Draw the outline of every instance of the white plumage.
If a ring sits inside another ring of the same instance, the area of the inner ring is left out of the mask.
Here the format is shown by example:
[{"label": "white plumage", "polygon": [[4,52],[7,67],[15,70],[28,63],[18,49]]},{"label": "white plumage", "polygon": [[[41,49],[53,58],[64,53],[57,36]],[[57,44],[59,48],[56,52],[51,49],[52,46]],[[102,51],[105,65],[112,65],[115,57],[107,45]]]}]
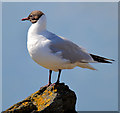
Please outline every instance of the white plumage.
[{"label": "white plumage", "polygon": [[32,23],[32,24],[28,31],[27,47],[30,55],[33,60],[40,65],[48,69],[49,69],[49,81],[48,85],[52,84],[51,83],[51,77],[52,71],[59,71],[58,78],[56,83],[59,83],[59,80],[62,68],[63,69],[72,69],[77,66],[84,68],[87,68],[93,70],[97,70],[88,63],[93,63],[97,62],[104,63],[113,63],[109,61],[115,61],[112,59],[110,59],[102,57],[96,55],[90,54],[83,48],[64,38],[48,31],[46,28],[46,17],[44,13],[40,11],[32,11],[30,15],[26,18],[23,18],[22,21],[27,20],[31,21]]},{"label": "white plumage", "polygon": [[[27,46],[29,53],[33,60],[40,65],[46,68],[54,71],[58,71],[60,69],[71,69],[77,66],[84,68],[86,68],[90,69],[95,70],[92,66],[87,63],[77,62],[71,63],[69,59],[64,59],[62,56],[62,51],[57,51],[59,52],[52,53],[52,50],[49,48],[52,41],[56,41],[56,43],[60,43],[59,42],[59,40],[57,41],[58,38],[64,40],[66,40],[67,43],[64,43],[60,45],[63,46],[68,43],[73,47],[76,45],[74,44],[69,41],[46,30],[46,19],[45,15],[42,15],[41,17],[36,23],[32,24],[28,31],[28,35]],[[90,59],[83,59],[87,62],[94,62],[92,58],[89,56],[87,57]],[[70,49],[72,48],[68,48],[68,52]],[[70,55],[73,55],[72,51]],[[83,52],[85,52],[84,49]],[[75,56],[78,57],[80,56]],[[78,52],[80,52],[79,50]]]}]

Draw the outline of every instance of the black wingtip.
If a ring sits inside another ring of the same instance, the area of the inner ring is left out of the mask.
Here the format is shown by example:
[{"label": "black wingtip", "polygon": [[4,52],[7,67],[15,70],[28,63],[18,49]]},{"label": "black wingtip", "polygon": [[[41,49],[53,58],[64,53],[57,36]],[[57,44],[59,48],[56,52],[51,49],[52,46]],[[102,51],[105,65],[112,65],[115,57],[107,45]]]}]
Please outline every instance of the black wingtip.
[{"label": "black wingtip", "polygon": [[[114,59],[110,59],[103,57],[101,57],[96,55],[90,54],[92,58],[96,61],[100,63],[109,63],[113,64],[112,63],[112,61],[116,61]],[[111,61],[111,62],[110,62],[110,61]]]}]

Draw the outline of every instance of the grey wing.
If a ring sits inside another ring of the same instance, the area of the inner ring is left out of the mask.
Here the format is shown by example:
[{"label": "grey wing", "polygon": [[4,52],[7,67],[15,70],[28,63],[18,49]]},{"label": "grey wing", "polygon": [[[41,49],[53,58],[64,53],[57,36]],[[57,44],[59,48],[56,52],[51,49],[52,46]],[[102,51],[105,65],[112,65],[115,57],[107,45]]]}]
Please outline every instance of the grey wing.
[{"label": "grey wing", "polygon": [[92,58],[86,50],[81,47],[78,46],[72,42],[64,38],[58,37],[59,38],[55,38],[55,39],[51,41],[49,48],[50,47],[52,53],[54,53],[61,52],[61,56],[63,59],[67,59],[68,60],[72,63],[78,62],[85,63],[93,62],[93,59]]}]

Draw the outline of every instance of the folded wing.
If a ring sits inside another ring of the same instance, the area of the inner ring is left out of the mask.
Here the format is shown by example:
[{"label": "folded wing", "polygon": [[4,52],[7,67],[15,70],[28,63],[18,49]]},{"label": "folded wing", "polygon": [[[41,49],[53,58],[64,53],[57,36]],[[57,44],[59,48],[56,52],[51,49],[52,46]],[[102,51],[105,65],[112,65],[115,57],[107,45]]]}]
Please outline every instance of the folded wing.
[{"label": "folded wing", "polygon": [[50,46],[51,52],[54,53],[61,52],[61,56],[63,59],[67,59],[68,60],[72,63],[78,62],[83,63],[85,63],[94,62],[93,58],[91,56],[86,50],[81,47],[78,46],[72,42],[62,37],[57,36],[57,38],[52,39]]}]

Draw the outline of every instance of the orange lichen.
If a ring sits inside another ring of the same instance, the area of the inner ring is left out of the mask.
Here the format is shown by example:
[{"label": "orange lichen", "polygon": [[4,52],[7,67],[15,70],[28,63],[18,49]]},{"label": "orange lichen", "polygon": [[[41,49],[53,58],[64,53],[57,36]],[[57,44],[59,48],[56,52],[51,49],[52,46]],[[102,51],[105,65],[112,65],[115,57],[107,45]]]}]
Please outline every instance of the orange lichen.
[{"label": "orange lichen", "polygon": [[46,107],[50,105],[51,104],[46,104]]},{"label": "orange lichen", "polygon": [[[57,89],[54,89],[53,92],[47,90],[46,89],[42,95],[38,95],[35,97],[33,96],[32,98],[34,102],[35,105],[36,103],[38,110],[38,111],[42,110],[46,107],[50,105],[50,100],[54,98],[54,93],[52,93],[57,91]],[[47,94],[47,98],[46,96]],[[34,95],[34,94],[33,93],[33,95]]]},{"label": "orange lichen", "polygon": [[[57,90],[53,85],[52,89],[53,87],[52,91],[51,91],[47,89],[42,93],[44,94],[40,94],[40,90],[37,91],[30,96],[25,99],[26,100],[32,100],[30,101],[34,103],[33,104],[37,106],[38,111],[42,110],[46,107],[49,106],[52,101],[53,100],[54,100],[56,94],[54,93],[58,91]],[[29,102],[25,101],[23,102],[22,102],[20,106],[23,106],[25,107],[29,105]],[[9,110],[13,111],[13,110],[18,108],[19,106],[20,105],[14,104],[16,105],[12,106],[11,107]]]},{"label": "orange lichen", "polygon": [[57,92],[57,89],[52,90],[55,92]]},{"label": "orange lichen", "polygon": [[21,104],[25,106],[28,105],[28,102],[24,102],[24,103]]}]

